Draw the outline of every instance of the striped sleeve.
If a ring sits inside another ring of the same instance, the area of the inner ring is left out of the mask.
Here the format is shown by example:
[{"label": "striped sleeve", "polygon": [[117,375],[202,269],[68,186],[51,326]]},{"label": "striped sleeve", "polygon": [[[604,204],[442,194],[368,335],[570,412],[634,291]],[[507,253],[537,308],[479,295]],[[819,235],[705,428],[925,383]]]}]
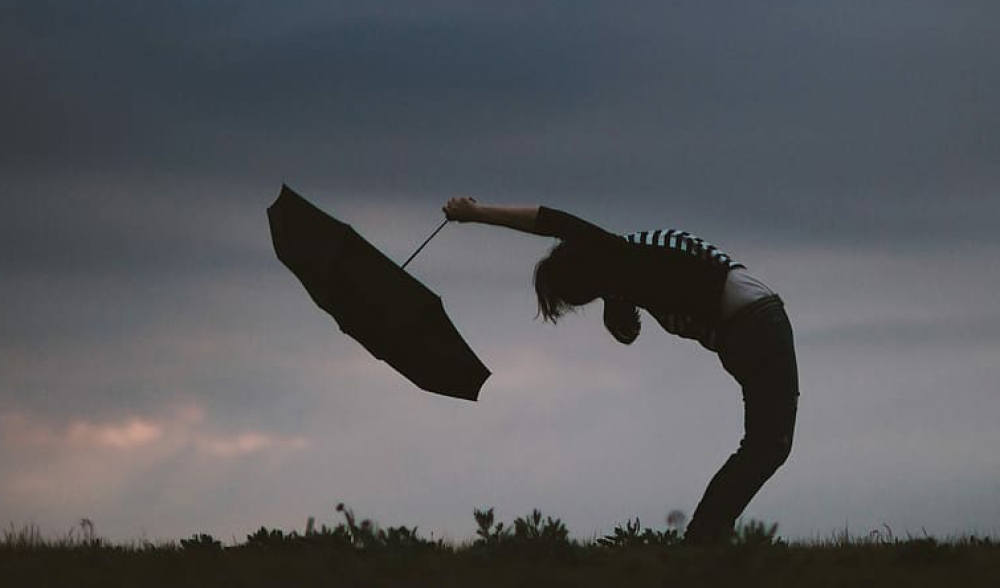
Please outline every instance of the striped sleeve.
[{"label": "striped sleeve", "polygon": [[682,251],[690,254],[706,262],[729,269],[746,268],[743,264],[738,263],[725,253],[715,246],[694,235],[685,231],[679,231],[672,229],[644,231],[629,234],[624,237],[631,243],[652,246]]}]

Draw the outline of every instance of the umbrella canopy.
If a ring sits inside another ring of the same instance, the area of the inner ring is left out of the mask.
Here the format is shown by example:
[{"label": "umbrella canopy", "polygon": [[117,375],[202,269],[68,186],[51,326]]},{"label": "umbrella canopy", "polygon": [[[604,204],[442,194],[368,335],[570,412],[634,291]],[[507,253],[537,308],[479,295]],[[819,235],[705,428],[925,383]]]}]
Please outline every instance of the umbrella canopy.
[{"label": "umbrella canopy", "polygon": [[384,361],[422,389],[453,397],[476,400],[480,389],[490,373],[461,337],[445,313],[440,297],[414,278],[365,240],[350,226],[326,214],[286,186],[282,186],[280,196],[267,210],[273,245],[279,260],[295,274],[317,305],[333,316],[342,331],[358,341],[375,357]]}]

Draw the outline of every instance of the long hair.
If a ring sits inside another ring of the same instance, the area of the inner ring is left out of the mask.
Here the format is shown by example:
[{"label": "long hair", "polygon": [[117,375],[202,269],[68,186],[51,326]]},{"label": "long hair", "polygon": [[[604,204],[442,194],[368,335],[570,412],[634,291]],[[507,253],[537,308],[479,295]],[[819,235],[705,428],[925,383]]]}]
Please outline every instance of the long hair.
[{"label": "long hair", "polygon": [[538,303],[538,312],[536,316],[540,316],[546,321],[557,323],[559,318],[569,312],[574,311],[575,304],[567,300],[567,292],[573,289],[574,285],[581,282],[581,275],[585,269],[578,256],[566,242],[560,242],[551,249],[549,253],[536,264],[534,274],[534,286]]},{"label": "long hair", "polygon": [[596,273],[603,271],[608,262],[598,252],[561,242],[536,264],[534,275],[534,283],[538,304],[538,316],[554,324],[568,312],[573,312],[577,306],[585,305],[600,296],[604,302],[604,324],[611,335],[622,344],[630,344],[637,338],[640,328],[639,314],[636,306],[623,298],[599,291]]}]

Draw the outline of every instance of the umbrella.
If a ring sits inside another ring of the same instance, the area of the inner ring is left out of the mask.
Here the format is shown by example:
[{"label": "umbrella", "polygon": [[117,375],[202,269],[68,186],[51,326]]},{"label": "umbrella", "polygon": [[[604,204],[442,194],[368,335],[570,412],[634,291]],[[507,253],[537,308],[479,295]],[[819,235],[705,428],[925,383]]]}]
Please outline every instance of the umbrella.
[{"label": "umbrella", "polygon": [[279,197],[267,210],[273,245],[279,260],[292,271],[318,306],[333,316],[341,330],[359,342],[375,357],[384,361],[423,390],[475,401],[480,389],[490,373],[459,334],[444,311],[441,298],[366,241],[350,226],[326,214],[283,184]]}]

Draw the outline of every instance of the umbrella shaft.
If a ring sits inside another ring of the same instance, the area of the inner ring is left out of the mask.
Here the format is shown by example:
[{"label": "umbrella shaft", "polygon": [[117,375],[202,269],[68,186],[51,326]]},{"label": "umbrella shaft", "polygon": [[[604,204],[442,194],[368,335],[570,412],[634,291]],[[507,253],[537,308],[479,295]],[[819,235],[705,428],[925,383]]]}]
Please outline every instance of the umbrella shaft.
[{"label": "umbrella shaft", "polygon": [[402,265],[401,268],[405,269],[405,268],[420,252],[429,242],[432,239],[440,232],[447,223],[449,219],[445,219],[418,248],[414,252]]}]

